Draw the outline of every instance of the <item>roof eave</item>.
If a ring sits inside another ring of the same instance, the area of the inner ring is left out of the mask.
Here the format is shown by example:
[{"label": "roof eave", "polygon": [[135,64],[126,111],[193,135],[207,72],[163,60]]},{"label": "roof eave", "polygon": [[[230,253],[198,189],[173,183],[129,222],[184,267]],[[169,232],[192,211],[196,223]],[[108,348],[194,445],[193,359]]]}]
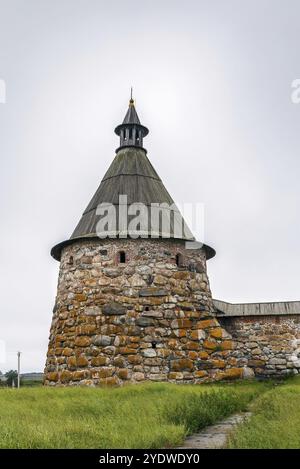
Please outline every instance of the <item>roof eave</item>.
[{"label": "roof eave", "polygon": [[[60,262],[61,258],[62,250],[66,247],[78,241],[83,241],[88,239],[91,240],[98,240],[100,239],[96,234],[92,233],[87,235],[71,238],[59,243],[54,246],[51,250],[51,256],[56,260]],[[201,249],[204,249],[206,256],[207,261],[212,258],[216,255],[216,251],[211,247],[203,243]],[[171,237],[170,239],[176,241],[191,241],[186,239]],[[160,239],[164,240],[168,239],[168,238],[160,236],[161,237],[153,238],[149,237],[149,239],[156,239],[158,242]],[[117,236],[109,239],[124,239],[124,237],[120,238],[121,237]],[[148,239],[146,238],[140,238],[143,239]]]},{"label": "roof eave", "polygon": [[147,136],[149,132],[149,129],[146,127],[140,124],[134,123],[128,123],[126,124],[122,123],[117,126],[114,131],[118,136],[120,135],[120,131],[124,128],[132,127],[138,127],[143,133],[143,137]]}]

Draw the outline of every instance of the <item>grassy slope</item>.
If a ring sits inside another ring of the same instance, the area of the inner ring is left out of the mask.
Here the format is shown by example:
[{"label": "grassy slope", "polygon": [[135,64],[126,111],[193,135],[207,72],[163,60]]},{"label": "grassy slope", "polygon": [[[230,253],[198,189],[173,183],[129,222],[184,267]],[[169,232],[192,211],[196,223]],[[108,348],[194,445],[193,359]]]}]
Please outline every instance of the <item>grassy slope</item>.
[{"label": "grassy slope", "polygon": [[228,446],[231,448],[256,448],[273,449],[300,448],[300,376],[289,380],[285,383],[267,392],[261,396],[251,405],[253,414],[249,422],[241,426],[234,434],[231,438]]},{"label": "grassy slope", "polygon": [[0,390],[0,448],[161,448],[180,444],[185,436],[234,412],[245,409],[248,403],[266,389],[268,385],[257,383],[245,383],[225,385],[180,386],[178,385],[153,383],[125,387],[116,389],[66,388],[31,388],[16,390],[4,389]]}]

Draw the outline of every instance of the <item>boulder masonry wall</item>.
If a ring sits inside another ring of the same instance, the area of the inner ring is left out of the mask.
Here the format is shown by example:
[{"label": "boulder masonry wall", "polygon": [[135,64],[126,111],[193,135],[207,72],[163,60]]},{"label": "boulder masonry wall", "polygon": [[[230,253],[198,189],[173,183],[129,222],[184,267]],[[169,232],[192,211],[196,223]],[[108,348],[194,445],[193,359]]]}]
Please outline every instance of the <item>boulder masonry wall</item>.
[{"label": "boulder masonry wall", "polygon": [[240,305],[231,305],[227,303],[215,300],[215,305],[217,309],[217,316],[222,326],[231,334],[234,341],[234,348],[232,354],[240,364],[246,366],[249,376],[254,375],[261,378],[282,377],[300,372],[300,302],[257,303]]},{"label": "boulder masonry wall", "polygon": [[234,344],[229,333],[221,327],[216,317],[206,270],[206,257],[205,248],[194,250],[185,248],[184,241],[128,239],[103,240],[98,239],[74,242],[63,249],[60,266],[57,295],[51,328],[45,373],[45,385],[119,385],[125,382],[137,382],[145,380],[197,383],[214,380],[239,378],[245,374],[244,361],[232,356]]}]

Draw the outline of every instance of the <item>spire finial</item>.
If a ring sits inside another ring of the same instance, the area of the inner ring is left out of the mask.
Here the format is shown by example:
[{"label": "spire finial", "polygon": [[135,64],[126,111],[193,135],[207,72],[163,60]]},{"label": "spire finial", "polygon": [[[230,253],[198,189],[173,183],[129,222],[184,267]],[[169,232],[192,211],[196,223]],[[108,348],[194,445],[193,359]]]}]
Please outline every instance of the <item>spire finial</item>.
[{"label": "spire finial", "polygon": [[141,124],[136,110],[134,101],[133,96],[133,88],[131,87],[130,91],[130,95],[129,106],[124,119],[122,123],[115,128],[115,132],[120,138],[120,145],[117,151],[122,148],[127,147],[136,147],[142,149],[146,151],[143,147],[143,139],[149,132],[147,128]]},{"label": "spire finial", "polygon": [[133,87],[131,87],[130,99],[129,104],[131,106],[135,105],[134,104],[133,93]]}]

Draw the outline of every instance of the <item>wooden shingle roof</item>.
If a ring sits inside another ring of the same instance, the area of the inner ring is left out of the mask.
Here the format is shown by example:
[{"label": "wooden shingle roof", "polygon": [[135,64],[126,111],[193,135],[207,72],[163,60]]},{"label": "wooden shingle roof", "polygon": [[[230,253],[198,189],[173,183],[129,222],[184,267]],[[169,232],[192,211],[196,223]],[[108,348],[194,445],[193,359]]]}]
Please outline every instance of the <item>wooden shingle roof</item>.
[{"label": "wooden shingle roof", "polygon": [[[103,178],[97,190],[85,210],[70,239],[58,244],[52,248],[51,254],[55,259],[60,260],[62,249],[76,240],[97,237],[97,224],[102,216],[97,213],[97,207],[101,204],[111,204],[115,207],[117,216],[115,230],[109,237],[122,237],[137,234],[129,231],[124,232],[123,225],[119,224],[118,212],[119,214],[120,195],[127,197],[127,205],[141,203],[149,208],[153,204],[166,204],[169,206],[175,206],[174,202],[148,158],[144,148],[136,146],[119,147],[115,157]],[[187,229],[178,237],[177,232],[178,222],[172,214],[170,220],[170,238],[181,239],[185,241],[194,240],[192,233]],[[124,120],[131,124],[135,121],[136,124],[140,124],[134,105],[130,105]],[[142,237],[151,237],[152,232],[149,216],[148,228],[141,233]],[[207,246],[203,246],[206,248],[208,258],[215,256],[215,251]],[[166,237],[160,225],[157,237]],[[127,225],[133,217],[128,215]],[[179,209],[175,209],[176,213],[180,215]]]}]

